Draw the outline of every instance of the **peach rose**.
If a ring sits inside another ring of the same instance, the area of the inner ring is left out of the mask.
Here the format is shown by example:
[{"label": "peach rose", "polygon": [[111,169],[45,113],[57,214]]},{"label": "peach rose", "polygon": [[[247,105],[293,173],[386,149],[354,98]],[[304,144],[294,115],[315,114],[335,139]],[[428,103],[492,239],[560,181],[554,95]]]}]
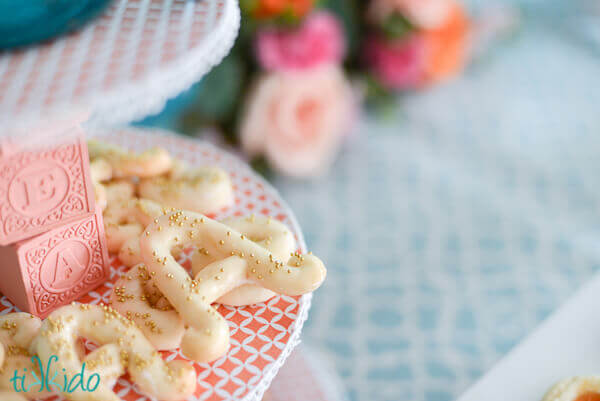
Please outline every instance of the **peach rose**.
[{"label": "peach rose", "polygon": [[420,28],[431,29],[436,28],[444,24],[451,12],[454,5],[454,0],[372,0],[368,12],[372,21],[377,23],[382,22],[389,16],[394,13],[399,13],[405,16],[412,23]]},{"label": "peach rose", "polygon": [[353,94],[341,68],[329,65],[305,71],[271,72],[262,77],[248,97],[240,128],[242,148],[250,156],[264,155],[273,167],[284,174],[300,177],[317,175],[325,170],[333,160],[352,116]]}]

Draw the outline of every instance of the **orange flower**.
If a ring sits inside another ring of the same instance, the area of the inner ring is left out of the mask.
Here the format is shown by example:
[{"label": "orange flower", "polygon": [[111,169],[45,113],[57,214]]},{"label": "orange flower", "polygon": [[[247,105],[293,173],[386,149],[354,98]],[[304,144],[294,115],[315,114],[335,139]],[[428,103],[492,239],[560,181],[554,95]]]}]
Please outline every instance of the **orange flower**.
[{"label": "orange flower", "polygon": [[294,17],[300,18],[307,14],[313,7],[315,0],[259,0],[256,8],[254,12],[255,16],[259,18],[269,18],[279,16],[287,12],[291,12]]},{"label": "orange flower", "polygon": [[469,27],[469,21],[464,11],[460,5],[455,2],[453,9],[446,22],[440,27],[433,29],[425,30],[421,32],[422,36],[425,41],[427,50],[425,65],[425,80],[427,84],[438,82],[454,75],[462,69],[466,61],[467,55],[467,43]]}]

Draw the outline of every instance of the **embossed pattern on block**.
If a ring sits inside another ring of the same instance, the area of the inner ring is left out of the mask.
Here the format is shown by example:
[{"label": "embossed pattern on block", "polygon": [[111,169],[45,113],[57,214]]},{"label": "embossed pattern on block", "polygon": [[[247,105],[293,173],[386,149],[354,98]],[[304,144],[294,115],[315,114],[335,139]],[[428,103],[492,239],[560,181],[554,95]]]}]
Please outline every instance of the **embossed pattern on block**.
[{"label": "embossed pattern on block", "polygon": [[[36,237],[2,248],[3,257],[0,284],[0,290],[17,304],[21,309],[43,318],[53,310],[76,299],[104,282],[110,276],[110,270],[101,213],[99,212],[62,226]],[[20,280],[3,276],[8,275],[15,276],[14,270],[19,270]],[[13,257],[9,253],[13,253],[17,256]]]},{"label": "embossed pattern on block", "polygon": [[84,140],[80,138],[49,149],[20,151],[0,158],[0,245],[6,245],[36,235],[73,220],[85,214],[94,212],[94,195],[89,176],[87,147]]}]

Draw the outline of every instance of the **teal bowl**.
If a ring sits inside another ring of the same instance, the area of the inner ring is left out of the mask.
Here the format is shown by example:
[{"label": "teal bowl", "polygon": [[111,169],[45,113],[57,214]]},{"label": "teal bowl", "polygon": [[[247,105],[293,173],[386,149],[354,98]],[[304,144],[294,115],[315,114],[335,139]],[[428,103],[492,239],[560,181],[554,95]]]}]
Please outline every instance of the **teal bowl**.
[{"label": "teal bowl", "polygon": [[108,6],[111,0],[0,0],[0,49],[6,49],[28,45],[51,39],[79,28],[98,15]]}]

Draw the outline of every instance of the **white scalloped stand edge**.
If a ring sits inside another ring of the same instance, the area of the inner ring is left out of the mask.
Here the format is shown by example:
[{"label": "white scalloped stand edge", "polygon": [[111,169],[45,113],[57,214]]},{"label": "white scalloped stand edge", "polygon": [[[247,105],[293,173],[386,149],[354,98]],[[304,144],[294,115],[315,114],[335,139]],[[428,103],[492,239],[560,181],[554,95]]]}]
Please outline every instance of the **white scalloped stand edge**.
[{"label": "white scalloped stand edge", "polygon": [[[292,326],[291,334],[287,343],[278,358],[263,372],[261,380],[239,401],[261,401],[265,392],[268,388],[280,369],[294,349],[300,342],[300,335],[304,324],[307,319],[309,310],[311,306],[312,294],[307,294],[302,296],[299,302],[299,308],[297,317]],[[278,201],[286,212],[292,226],[293,231],[297,233],[299,246],[302,252],[306,252],[307,248],[303,234],[295,216],[292,210],[274,187],[259,175],[252,170],[247,164],[237,157],[209,143],[205,142],[202,144],[214,152],[221,154],[226,163],[231,163],[236,169],[243,170],[252,178],[264,186],[265,192]],[[130,131],[146,135],[155,135],[165,137],[176,137],[180,140],[185,141],[194,141],[194,139],[186,138],[166,130],[156,129],[139,129],[129,127],[118,131]],[[106,137],[110,140],[110,132],[105,129],[90,128],[87,133],[92,136]]]},{"label": "white scalloped stand edge", "polygon": [[134,84],[119,87],[119,89],[102,95],[101,98],[88,100],[93,111],[88,124],[95,126],[113,124],[117,125],[128,123],[159,112],[163,109],[167,101],[188,89],[199,80],[226,57],[234,45],[240,26],[241,16],[237,0],[228,0],[222,17],[211,34],[200,44],[188,52],[184,60],[173,60],[167,68],[162,68],[155,72],[151,73],[143,80]]}]

